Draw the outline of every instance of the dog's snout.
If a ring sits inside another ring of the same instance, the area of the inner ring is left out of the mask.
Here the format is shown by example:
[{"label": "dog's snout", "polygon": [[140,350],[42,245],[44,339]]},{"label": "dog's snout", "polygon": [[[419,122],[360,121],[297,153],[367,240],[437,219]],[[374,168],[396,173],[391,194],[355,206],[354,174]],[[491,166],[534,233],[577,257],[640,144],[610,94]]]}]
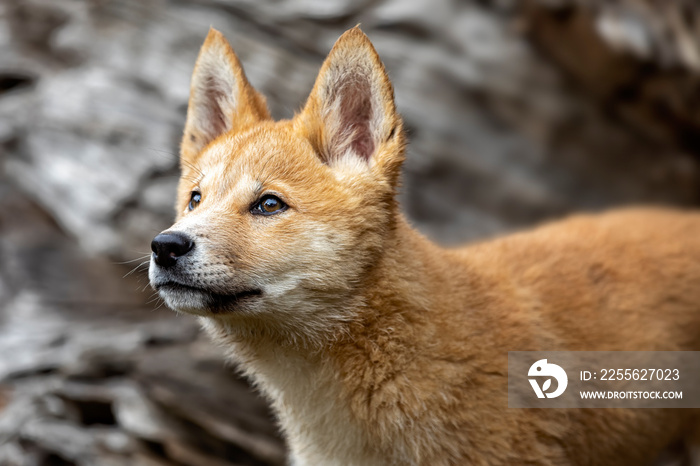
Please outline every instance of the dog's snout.
[{"label": "dog's snout", "polygon": [[151,248],[154,254],[154,259],[157,264],[163,267],[170,267],[174,265],[179,257],[186,255],[194,246],[194,242],[185,234],[177,232],[171,232],[169,233],[161,233],[154,238],[151,244]]}]

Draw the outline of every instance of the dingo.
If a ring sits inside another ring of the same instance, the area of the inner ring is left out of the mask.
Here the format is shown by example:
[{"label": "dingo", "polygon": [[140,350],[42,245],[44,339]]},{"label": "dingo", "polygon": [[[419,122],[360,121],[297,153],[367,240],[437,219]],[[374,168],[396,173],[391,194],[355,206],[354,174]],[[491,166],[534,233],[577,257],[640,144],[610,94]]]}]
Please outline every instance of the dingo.
[{"label": "dingo", "polygon": [[304,109],[290,120],[272,121],[263,96],[251,87],[234,52],[221,34],[211,29],[196,62],[182,147],[176,224],[153,240],[150,282],[171,309],[200,316],[204,327],[272,402],[291,450],[293,465],[466,465],[562,464],[595,465],[648,464],[667,446],[684,437],[692,442],[697,419],[693,410],[619,409],[508,409],[506,395],[508,350],[700,350],[700,214],[660,209],[633,209],[596,216],[579,216],[525,233],[450,251],[434,245],[410,227],[397,206],[396,193],[405,147],[405,134],[394,104],[392,86],[374,47],[358,27],[341,36],[324,63]]}]

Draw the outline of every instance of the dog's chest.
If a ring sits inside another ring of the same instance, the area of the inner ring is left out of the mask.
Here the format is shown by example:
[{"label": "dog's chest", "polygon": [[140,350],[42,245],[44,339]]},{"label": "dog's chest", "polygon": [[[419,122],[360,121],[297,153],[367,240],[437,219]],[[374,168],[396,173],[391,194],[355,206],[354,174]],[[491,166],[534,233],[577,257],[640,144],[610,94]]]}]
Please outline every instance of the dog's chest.
[{"label": "dog's chest", "polygon": [[329,362],[316,358],[303,357],[295,353],[276,348],[258,348],[254,350],[238,343],[233,358],[271,400],[291,450],[291,464],[296,466],[313,465],[374,465],[387,464],[387,459],[381,457],[375,446],[371,445],[368,434],[352,415],[347,399],[343,395],[342,388]]}]

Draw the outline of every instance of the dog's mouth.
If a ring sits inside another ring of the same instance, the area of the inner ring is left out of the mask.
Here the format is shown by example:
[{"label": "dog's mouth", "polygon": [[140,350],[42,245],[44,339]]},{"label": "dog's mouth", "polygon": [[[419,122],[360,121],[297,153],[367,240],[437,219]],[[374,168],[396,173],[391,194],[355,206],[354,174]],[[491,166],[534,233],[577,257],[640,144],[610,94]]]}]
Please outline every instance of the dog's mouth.
[{"label": "dog's mouth", "polygon": [[240,304],[248,300],[262,295],[262,290],[258,289],[245,289],[229,293],[221,293],[208,289],[184,284],[172,281],[159,283],[154,285],[155,290],[161,295],[169,306],[177,310],[199,314],[205,311],[216,313],[235,310]]}]

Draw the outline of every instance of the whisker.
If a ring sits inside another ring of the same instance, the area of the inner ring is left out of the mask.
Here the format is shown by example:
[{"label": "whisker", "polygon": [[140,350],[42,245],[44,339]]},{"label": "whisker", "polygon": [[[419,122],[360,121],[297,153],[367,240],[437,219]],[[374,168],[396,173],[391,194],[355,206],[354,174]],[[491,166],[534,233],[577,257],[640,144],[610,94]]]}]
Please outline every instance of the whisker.
[{"label": "whisker", "polygon": [[171,157],[163,157],[170,161],[177,162],[179,157],[178,154],[176,154],[167,150],[165,150],[153,147],[147,147],[146,150],[148,150],[152,152],[155,152],[162,156],[167,155]]},{"label": "whisker", "polygon": [[129,276],[139,269],[145,265],[150,264],[150,259],[146,261],[144,261],[142,262],[135,267],[130,271],[123,276],[122,278],[125,278]]},{"label": "whisker", "polygon": [[146,304],[151,304],[160,300],[161,299],[158,295],[151,297],[147,302]]},{"label": "whisker", "polygon": [[190,162],[179,158],[178,154],[173,154],[172,152],[160,149],[154,148],[147,148],[147,149],[160,155],[166,154],[172,157],[172,159],[168,156],[168,160],[176,161],[179,159],[181,165],[189,168],[197,174],[196,178],[185,175],[180,175],[183,179],[187,180],[196,185],[204,178],[205,174],[200,168]]},{"label": "whisker", "polygon": [[159,301],[161,302],[157,306],[152,309],[154,311],[160,309],[165,303],[165,301],[159,296],[157,292],[154,292],[154,293],[151,297],[147,303],[148,304],[152,304]]},{"label": "whisker", "polygon": [[197,178],[189,176],[181,175],[181,178],[192,183],[193,184],[197,184],[202,180],[199,178]]},{"label": "whisker", "polygon": [[137,261],[141,261],[145,259],[150,258],[150,253],[148,253],[134,259],[121,262],[113,262],[113,264],[118,265],[123,265],[132,263]]},{"label": "whisker", "polygon": [[205,173],[199,168],[190,162],[186,161],[187,160],[182,160],[181,162],[182,164],[196,172],[199,176],[199,182],[205,175]]},{"label": "whisker", "polygon": [[204,173],[198,167],[191,163],[185,160],[181,159],[178,155],[168,151],[151,147],[146,149],[159,154],[157,155],[168,155],[171,157],[166,157],[169,161],[178,162],[182,165],[186,166],[192,170],[197,173],[198,177],[190,180],[196,184],[204,177]]}]

